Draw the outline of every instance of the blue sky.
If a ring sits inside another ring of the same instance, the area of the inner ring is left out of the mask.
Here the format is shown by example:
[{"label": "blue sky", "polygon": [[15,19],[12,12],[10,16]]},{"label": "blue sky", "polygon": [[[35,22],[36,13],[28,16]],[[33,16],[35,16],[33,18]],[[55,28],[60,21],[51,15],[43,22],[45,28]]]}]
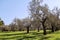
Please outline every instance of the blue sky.
[{"label": "blue sky", "polygon": [[[28,3],[32,0],[0,0],[0,16],[2,20],[3,20],[5,24],[10,24],[16,16],[17,19],[18,18],[22,19],[28,16],[28,7],[27,9]],[[51,9],[56,6],[59,7],[60,7],[60,0],[44,0],[44,3],[48,4],[49,8]]]}]

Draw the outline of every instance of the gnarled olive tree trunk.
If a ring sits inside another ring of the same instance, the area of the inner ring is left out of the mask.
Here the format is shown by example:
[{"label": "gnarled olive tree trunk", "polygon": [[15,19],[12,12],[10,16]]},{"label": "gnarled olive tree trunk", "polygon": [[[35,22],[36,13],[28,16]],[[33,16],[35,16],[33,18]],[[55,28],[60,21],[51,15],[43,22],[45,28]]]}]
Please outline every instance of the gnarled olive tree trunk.
[{"label": "gnarled olive tree trunk", "polygon": [[43,29],[43,34],[46,35],[47,34],[46,31],[46,26],[44,24],[47,18],[46,16],[45,20],[44,18],[42,23]]},{"label": "gnarled olive tree trunk", "polygon": [[27,33],[29,33],[29,29],[31,26],[31,24],[30,24],[26,27],[27,29]]},{"label": "gnarled olive tree trunk", "polygon": [[47,34],[46,31],[46,27],[44,26],[44,22],[42,25],[43,25],[43,32],[44,30],[43,34],[46,35]]},{"label": "gnarled olive tree trunk", "polygon": [[54,31],[54,27],[55,26],[51,25],[52,27],[51,31],[54,32],[55,30]]},{"label": "gnarled olive tree trunk", "polygon": [[27,26],[27,33],[29,33],[29,26]]},{"label": "gnarled olive tree trunk", "polygon": [[39,33],[39,26],[37,29]]}]

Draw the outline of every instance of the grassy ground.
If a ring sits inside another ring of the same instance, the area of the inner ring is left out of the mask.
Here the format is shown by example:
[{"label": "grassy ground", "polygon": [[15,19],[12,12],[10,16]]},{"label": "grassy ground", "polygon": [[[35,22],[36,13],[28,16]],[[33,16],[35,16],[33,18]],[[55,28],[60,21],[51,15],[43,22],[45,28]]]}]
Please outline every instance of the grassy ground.
[{"label": "grassy ground", "polygon": [[43,35],[41,30],[40,32],[34,31],[30,31],[30,33],[28,35],[25,30],[24,32],[22,31],[20,32],[18,31],[14,32],[0,32],[0,40],[60,40],[60,31],[55,32],[53,33],[49,33],[49,31],[47,35]]}]

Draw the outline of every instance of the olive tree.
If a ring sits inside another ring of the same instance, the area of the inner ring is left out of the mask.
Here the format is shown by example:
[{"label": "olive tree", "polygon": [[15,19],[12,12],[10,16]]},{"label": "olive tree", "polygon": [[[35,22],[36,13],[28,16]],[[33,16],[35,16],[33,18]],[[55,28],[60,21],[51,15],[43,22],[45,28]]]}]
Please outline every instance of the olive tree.
[{"label": "olive tree", "polygon": [[28,17],[24,19],[23,20],[23,24],[25,28],[26,26],[27,33],[29,33],[29,29],[31,26],[31,21],[29,17]]},{"label": "olive tree", "polygon": [[[29,8],[31,17],[33,18],[31,19],[37,20],[38,17],[39,21],[38,25],[40,23],[42,23],[44,34],[45,36],[46,34],[46,29],[45,25],[44,25],[46,20],[48,17],[47,18],[48,10],[48,6],[46,5],[42,6],[39,4],[43,1],[39,0],[32,0],[30,3],[30,7]],[[38,28],[39,28],[39,27],[38,26]],[[37,21],[37,22],[38,22],[38,21]]]}]

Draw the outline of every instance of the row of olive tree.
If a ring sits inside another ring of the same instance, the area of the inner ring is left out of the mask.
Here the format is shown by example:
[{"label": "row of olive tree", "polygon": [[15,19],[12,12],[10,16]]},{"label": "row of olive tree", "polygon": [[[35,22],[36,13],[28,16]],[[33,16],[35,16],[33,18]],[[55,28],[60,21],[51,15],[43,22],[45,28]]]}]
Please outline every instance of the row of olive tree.
[{"label": "row of olive tree", "polygon": [[[32,0],[29,5],[30,17],[31,17],[31,19],[35,20],[35,22],[37,22],[37,24],[39,24],[38,26],[40,25],[40,22],[42,24],[43,30],[45,32],[43,34],[46,35],[46,26],[50,24],[52,32],[53,32],[58,29],[57,27],[59,23],[58,23],[60,19],[59,19],[59,13],[60,13],[60,10],[58,8],[55,8],[53,10],[49,10],[48,6],[45,4],[45,5],[41,5],[42,2],[44,2],[42,0]],[[49,26],[48,26],[49,27]],[[38,27],[39,28],[39,27]]]},{"label": "row of olive tree", "polygon": [[[60,25],[59,25],[60,19],[59,18],[57,19],[57,15],[53,14],[50,11],[49,14],[47,14],[46,18],[43,18],[43,15],[41,19],[40,15],[37,14],[36,15],[38,15],[38,16],[35,16],[35,17],[31,18],[30,17],[21,20],[19,18],[15,18],[11,24],[8,25],[4,25],[3,27],[1,25],[0,30],[2,30],[2,31],[26,31],[27,30],[27,33],[29,33],[29,30],[36,30],[37,29],[38,33],[41,28],[44,31],[44,36],[46,33],[47,28],[48,28],[53,31],[52,32],[53,32],[57,30],[58,30]],[[1,22],[3,23],[2,21]],[[39,17],[40,17],[40,18]],[[43,19],[42,18],[43,18]],[[58,20],[59,19],[59,20]]]}]

